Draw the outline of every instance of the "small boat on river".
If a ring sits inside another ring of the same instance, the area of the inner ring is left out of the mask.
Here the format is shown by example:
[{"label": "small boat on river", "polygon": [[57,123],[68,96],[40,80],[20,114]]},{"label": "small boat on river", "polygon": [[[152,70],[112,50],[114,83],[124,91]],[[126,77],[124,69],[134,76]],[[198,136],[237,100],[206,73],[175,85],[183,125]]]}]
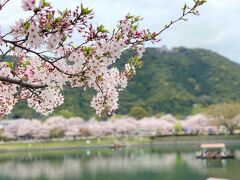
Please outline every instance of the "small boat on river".
[{"label": "small boat on river", "polygon": [[201,147],[201,151],[197,152],[196,155],[197,158],[206,159],[219,159],[234,158],[234,155],[228,151],[225,144],[221,143],[222,144],[201,144],[200,149]]}]

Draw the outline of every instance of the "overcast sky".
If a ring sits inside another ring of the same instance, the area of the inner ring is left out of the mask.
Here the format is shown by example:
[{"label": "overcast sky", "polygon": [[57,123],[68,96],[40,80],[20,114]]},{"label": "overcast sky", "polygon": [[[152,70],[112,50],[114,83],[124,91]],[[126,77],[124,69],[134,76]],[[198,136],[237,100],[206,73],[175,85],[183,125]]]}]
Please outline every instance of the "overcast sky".
[{"label": "overcast sky", "polygon": [[[182,22],[176,25],[161,35],[162,41],[157,46],[167,45],[168,48],[182,46],[193,48],[203,48],[210,49],[223,55],[231,59],[232,60],[240,63],[240,0],[209,0],[204,6],[200,8],[200,17],[194,16],[189,17],[189,22]],[[181,13],[181,8],[185,2],[186,3],[190,4],[192,0],[81,0],[52,0],[51,2],[59,9],[72,8],[82,3],[94,9],[96,21],[99,24],[104,24],[107,28],[111,29],[115,27],[117,21],[129,12],[135,15],[140,15],[145,18],[142,23],[142,27],[157,31],[172,19],[178,17]],[[21,0],[12,0],[0,14],[0,23],[3,30],[4,30],[18,18],[26,16],[23,12],[20,7]]]}]

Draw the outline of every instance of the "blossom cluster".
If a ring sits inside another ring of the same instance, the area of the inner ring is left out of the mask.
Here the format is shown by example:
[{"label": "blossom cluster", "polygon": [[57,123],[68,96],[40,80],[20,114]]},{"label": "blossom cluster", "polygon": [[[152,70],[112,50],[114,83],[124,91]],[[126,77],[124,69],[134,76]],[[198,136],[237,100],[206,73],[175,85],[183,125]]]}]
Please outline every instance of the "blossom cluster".
[{"label": "blossom cluster", "polygon": [[[135,67],[139,65],[144,51],[144,42],[148,41],[157,42],[160,33],[152,32],[147,29],[139,30],[139,24],[142,18],[137,16],[133,16],[129,14],[119,21],[116,28],[111,33],[102,25],[94,26],[92,9],[86,8],[82,4],[73,10],[56,11],[48,1],[44,0],[40,0],[37,5],[35,0],[22,0],[22,9],[33,13],[28,19],[21,19],[11,26],[9,32],[4,33],[0,31],[0,49],[2,53],[0,61],[0,98],[1,102],[0,111],[0,115],[9,114],[16,103],[23,100],[27,101],[28,106],[45,115],[53,112],[54,108],[60,105],[64,102],[64,98],[61,93],[65,87],[81,87],[85,89],[94,89],[96,93],[92,100],[91,105],[99,115],[103,113],[112,114],[118,107],[118,95],[127,85],[128,80],[135,74]],[[123,70],[119,71],[114,65],[121,56],[122,52],[128,49],[134,52],[133,57],[124,66]],[[201,5],[200,0],[195,0],[194,6],[184,13],[180,19],[189,13],[193,13],[198,6]],[[9,55],[13,56],[15,60],[8,60]],[[73,37],[78,39],[77,43],[73,43]],[[164,30],[170,26],[165,26]]]},{"label": "blossom cluster", "polygon": [[[141,58],[144,51],[143,42],[150,38],[155,41],[154,35],[143,30],[138,30],[137,25],[141,18],[128,15],[122,20],[120,20],[114,33],[109,33],[102,24],[96,27],[90,22],[93,17],[93,11],[82,6],[76,8],[74,11],[66,10],[57,14],[49,2],[43,1],[37,6],[35,0],[22,0],[22,8],[26,11],[33,11],[33,16],[27,19],[21,19],[14,24],[11,28],[11,32],[7,36],[1,37],[2,46],[10,46],[8,54],[14,56],[14,61],[5,61],[3,57],[0,62],[0,76],[11,81],[0,81],[1,99],[0,115],[9,114],[14,105],[20,100],[27,100],[29,107],[33,108],[38,112],[47,115],[64,102],[64,98],[61,92],[66,86],[77,87],[82,87],[86,89],[92,88],[96,91],[96,95],[92,99],[91,106],[96,109],[96,113],[100,115],[103,111],[110,114],[118,108],[118,93],[126,87],[128,79],[135,73],[135,62],[127,63],[125,69],[121,72],[116,68],[111,66],[120,57],[122,52],[127,49],[133,49],[136,53],[136,58]],[[76,29],[81,40],[77,46],[70,42],[72,36]]]}]

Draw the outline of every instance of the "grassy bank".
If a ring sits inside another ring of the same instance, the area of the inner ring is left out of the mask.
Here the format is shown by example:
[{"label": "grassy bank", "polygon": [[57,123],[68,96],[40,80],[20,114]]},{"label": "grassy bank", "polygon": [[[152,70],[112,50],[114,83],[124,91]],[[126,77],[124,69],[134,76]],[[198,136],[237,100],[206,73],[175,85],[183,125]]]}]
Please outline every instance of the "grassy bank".
[{"label": "grassy bank", "polygon": [[[114,144],[119,142],[119,140],[113,137],[107,137],[103,138],[93,139],[73,140],[68,140],[48,141],[40,142],[28,141],[16,142],[18,141],[12,142],[7,142],[0,144],[0,152],[9,152],[14,151],[12,152],[21,151],[36,151],[57,150],[65,149],[86,148],[109,148]],[[151,142],[149,138],[136,138],[128,137],[130,138],[125,138],[120,141],[125,145],[138,144],[147,143]]]},{"label": "grassy bank", "polygon": [[206,135],[202,135],[200,136],[175,136],[159,137],[155,137],[153,141],[151,142],[152,146],[157,146],[161,147],[161,150],[163,151],[165,150],[170,151],[179,150],[177,149],[185,150],[183,149],[187,150],[191,149],[192,150],[199,150],[200,144],[205,143],[224,143],[232,148],[237,147],[235,148],[239,148],[240,146],[240,135],[212,135],[208,136]]},{"label": "grassy bank", "polygon": [[154,142],[159,143],[167,143],[182,144],[190,143],[197,144],[206,142],[211,143],[215,143],[224,141],[225,143],[238,142],[240,143],[240,135],[199,135],[195,136],[187,135],[181,135],[179,136],[156,136],[153,138],[152,138]]},{"label": "grassy bank", "polygon": [[[87,149],[110,148],[114,144],[120,141],[113,137],[106,137],[104,138],[93,139],[75,140],[66,140],[50,141],[38,142],[30,141],[16,142],[18,141],[12,142],[7,142],[0,144],[0,152],[13,152],[36,151],[44,151],[55,150],[78,149]],[[148,137],[142,137],[138,138],[130,137],[121,139],[120,143],[129,146],[144,146],[148,145],[165,147],[189,146],[195,147],[195,148],[199,147],[199,144],[204,143],[225,143],[228,145],[240,145],[240,135],[224,136],[176,136],[156,137],[152,138]]]}]

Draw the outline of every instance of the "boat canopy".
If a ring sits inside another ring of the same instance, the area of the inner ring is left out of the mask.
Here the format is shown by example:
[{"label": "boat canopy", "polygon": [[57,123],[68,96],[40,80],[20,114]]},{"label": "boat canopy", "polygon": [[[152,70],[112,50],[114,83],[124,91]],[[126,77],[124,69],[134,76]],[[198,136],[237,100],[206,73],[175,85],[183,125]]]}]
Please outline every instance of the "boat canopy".
[{"label": "boat canopy", "polygon": [[225,144],[221,143],[219,144],[201,144],[201,148],[206,148],[204,149],[209,148],[209,149],[212,148],[210,149],[219,148],[224,148],[227,146]]}]

